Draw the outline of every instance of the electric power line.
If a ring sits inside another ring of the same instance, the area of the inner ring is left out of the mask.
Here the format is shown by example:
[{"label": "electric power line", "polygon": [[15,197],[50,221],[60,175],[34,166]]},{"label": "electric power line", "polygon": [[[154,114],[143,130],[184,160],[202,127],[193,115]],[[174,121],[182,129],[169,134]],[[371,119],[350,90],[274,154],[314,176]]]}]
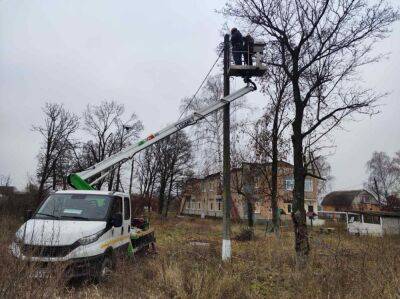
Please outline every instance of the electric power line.
[{"label": "electric power line", "polygon": [[212,71],[217,63],[223,52],[223,48],[218,55],[217,59],[215,61],[210,69],[203,80],[198,88],[195,93],[190,100],[183,111],[182,112],[178,120],[182,119],[181,118],[184,114],[192,102],[195,98],[205,82]]}]

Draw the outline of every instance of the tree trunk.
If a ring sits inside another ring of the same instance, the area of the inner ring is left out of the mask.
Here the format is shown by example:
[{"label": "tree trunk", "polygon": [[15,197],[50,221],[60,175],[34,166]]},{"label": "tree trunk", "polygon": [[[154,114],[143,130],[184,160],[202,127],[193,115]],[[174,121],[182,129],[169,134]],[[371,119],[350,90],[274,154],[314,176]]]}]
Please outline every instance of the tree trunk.
[{"label": "tree trunk", "polygon": [[49,151],[47,148],[46,154],[45,163],[42,170],[40,180],[38,191],[37,204],[38,204],[43,200],[45,193],[44,186],[46,182],[48,176],[49,160]]},{"label": "tree trunk", "polygon": [[63,186],[63,190],[66,190],[67,188],[67,182],[66,175],[63,175],[62,182]]},{"label": "tree trunk", "polygon": [[117,169],[116,182],[115,187],[116,185],[115,190],[115,191],[119,191],[120,189],[119,190],[120,184],[120,171],[121,165],[119,165]]},{"label": "tree trunk", "polygon": [[165,194],[166,184],[167,186],[166,178],[166,174],[164,174],[160,180],[160,184],[159,199],[158,213],[161,215],[163,214],[163,209],[165,202],[165,198],[166,198]]},{"label": "tree trunk", "polygon": [[[254,178],[252,172],[249,165],[247,164],[246,164],[242,166],[242,172],[243,192],[239,192],[244,198],[246,203],[246,207],[247,217],[248,227],[251,231],[252,233],[251,238],[253,237],[254,219],[254,207],[253,203],[254,187]],[[238,185],[239,183],[239,179],[237,183]]]},{"label": "tree trunk", "polygon": [[54,164],[52,171],[52,189],[55,190],[56,190],[57,181],[56,174],[56,167]]},{"label": "tree trunk", "polygon": [[293,149],[294,175],[293,204],[292,218],[294,227],[295,241],[295,248],[300,265],[304,263],[310,250],[306,222],[306,215],[304,205],[304,190],[305,172],[303,160],[303,147],[302,143],[303,139],[302,134],[302,124],[304,108],[301,100],[299,84],[297,82],[293,83],[293,87],[296,109],[295,121],[292,123],[293,131],[292,139]]},{"label": "tree trunk", "polygon": [[170,182],[168,192],[168,196],[166,196],[163,206],[163,215],[166,219],[168,215],[169,203],[170,205],[171,194],[173,183],[173,173],[171,173]]},{"label": "tree trunk", "polygon": [[278,207],[277,195],[278,183],[278,124],[278,117],[280,110],[278,106],[275,111],[272,133],[272,153],[271,176],[271,203],[272,215],[273,229],[276,236],[278,239],[280,236],[280,211]]},{"label": "tree trunk", "polygon": [[246,196],[247,211],[248,225],[250,229],[253,229],[254,225],[254,213],[253,204],[251,198],[248,196]]},{"label": "tree trunk", "polygon": [[114,178],[115,172],[115,170],[112,170],[109,176],[108,187],[108,191],[112,191],[113,187]]},{"label": "tree trunk", "polygon": [[44,187],[45,181],[42,179],[41,179],[38,190],[37,203],[38,204],[43,200],[44,196]]}]

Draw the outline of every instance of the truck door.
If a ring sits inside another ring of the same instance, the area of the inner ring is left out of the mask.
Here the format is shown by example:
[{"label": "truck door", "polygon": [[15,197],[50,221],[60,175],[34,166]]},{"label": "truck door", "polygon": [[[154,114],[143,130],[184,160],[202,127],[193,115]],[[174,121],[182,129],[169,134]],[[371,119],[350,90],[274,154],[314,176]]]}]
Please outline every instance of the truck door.
[{"label": "truck door", "polygon": [[123,225],[123,229],[125,234],[130,234],[131,226],[131,212],[130,201],[129,197],[125,197],[123,198],[124,206],[124,210]]},{"label": "truck door", "polygon": [[[122,220],[123,218],[123,209],[122,198],[118,196],[115,196],[113,202],[112,210],[111,212],[111,216],[112,218],[115,214],[119,214],[122,215]],[[124,232],[124,227],[123,225],[120,227],[113,227],[112,230],[112,235],[115,236],[119,236],[123,234]],[[122,223],[124,222],[123,220]]]}]

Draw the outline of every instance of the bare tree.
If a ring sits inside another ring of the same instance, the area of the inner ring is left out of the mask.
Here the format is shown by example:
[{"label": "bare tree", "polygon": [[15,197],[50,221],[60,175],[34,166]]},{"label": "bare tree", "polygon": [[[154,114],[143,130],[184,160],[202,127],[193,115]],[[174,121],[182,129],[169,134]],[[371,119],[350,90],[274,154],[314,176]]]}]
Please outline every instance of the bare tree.
[{"label": "bare tree", "polygon": [[[254,188],[250,186],[254,183],[254,172],[257,172],[260,177],[265,181],[266,187],[264,191],[270,199],[271,203],[273,228],[276,235],[279,237],[279,228],[280,210],[278,206],[278,164],[279,160],[285,159],[289,152],[290,145],[285,135],[288,127],[290,125],[289,112],[290,96],[289,79],[283,70],[276,68],[270,68],[266,77],[261,79],[262,87],[262,91],[265,96],[268,103],[261,118],[252,123],[251,130],[244,124],[240,125],[241,139],[245,136],[250,137],[249,146],[245,146],[241,151],[241,163],[247,159],[257,163],[251,164],[252,171],[247,169],[249,165],[242,167],[241,175],[245,176],[242,181],[242,184],[235,184],[238,193],[243,195],[246,199],[249,222],[249,226],[252,225],[251,216],[253,211],[254,199],[250,193],[254,192]],[[232,155],[235,157],[235,148]],[[248,149],[254,152],[249,154]]]},{"label": "bare tree", "polygon": [[155,191],[159,176],[159,162],[156,147],[149,147],[143,151],[138,155],[136,160],[137,162],[136,175],[138,182],[140,195],[147,204],[149,211],[151,207],[151,202],[153,195]]},{"label": "bare tree", "polygon": [[187,135],[183,132],[179,132],[173,136],[171,142],[174,144],[171,148],[173,154],[170,161],[169,166],[169,183],[167,196],[164,202],[163,207],[163,213],[164,217],[167,217],[170,203],[171,203],[173,190],[175,189],[175,198],[182,192],[183,182],[187,180],[187,178],[193,175],[192,169],[193,165],[192,145]]},{"label": "bare tree", "polygon": [[256,153],[257,160],[261,160],[262,164],[268,165],[261,169],[268,187],[271,202],[273,229],[278,238],[280,234],[280,210],[278,207],[278,161],[286,158],[289,152],[289,144],[285,134],[287,129],[290,124],[290,120],[288,116],[289,112],[289,102],[291,95],[289,84],[290,80],[284,71],[278,68],[271,68],[263,82],[263,91],[266,95],[269,103],[263,116],[255,125],[255,133],[252,138]]},{"label": "bare tree", "polygon": [[318,179],[317,198],[322,198],[323,195],[329,192],[330,192],[331,186],[331,182],[332,182],[334,178],[332,174],[331,173],[331,166],[328,161],[326,156],[319,156],[314,162],[311,166],[314,169],[309,170],[309,172],[313,173],[320,177],[319,181]]},{"label": "bare tree", "polygon": [[[400,151],[397,151],[394,156],[393,160],[394,166],[397,172],[400,174]],[[400,177],[395,187],[395,192],[398,198],[399,196],[400,198]]]},{"label": "bare tree", "polygon": [[65,110],[61,104],[50,103],[46,103],[43,109],[44,115],[45,113],[44,125],[38,126],[33,126],[33,130],[41,135],[43,139],[41,148],[38,157],[38,164],[37,175],[39,182],[38,196],[40,201],[49,187],[47,184],[50,177],[53,177],[53,181],[52,186],[55,187],[55,183],[57,176],[57,165],[66,156],[72,136],[77,130],[79,125],[77,116]]},{"label": "bare tree", "polygon": [[67,187],[67,179],[68,175],[78,170],[77,165],[77,161],[74,153],[80,149],[77,148],[78,144],[77,143],[67,142],[64,149],[65,150],[63,155],[59,157],[59,158],[55,163],[53,170],[52,181],[52,188],[55,189],[58,187],[62,188],[64,191]]},{"label": "bare tree", "polygon": [[[196,158],[201,160],[201,170],[202,174],[207,175],[211,173],[217,172],[222,169],[222,127],[223,123],[222,118],[222,111],[217,111],[191,128],[193,139],[193,145],[196,149]],[[201,92],[200,96],[196,98],[183,98],[181,108],[186,112],[193,112],[213,103],[220,100],[223,96],[223,90],[222,75],[216,75],[209,78]],[[231,116],[233,116],[238,109],[245,107],[244,101],[242,100],[231,103]],[[231,120],[231,129],[232,135],[238,128],[239,124],[235,120]]]},{"label": "bare tree", "polygon": [[[125,110],[124,106],[113,101],[104,101],[99,105],[88,105],[83,115],[84,124],[83,129],[88,132],[92,139],[87,142],[83,145],[83,153],[80,155],[91,162],[87,163],[82,161],[81,164],[92,165],[101,161],[115,153],[131,143],[131,141],[137,138],[144,127],[141,122],[134,113],[130,114],[125,120],[124,115]],[[116,181],[115,178],[115,171],[112,171],[108,179],[108,190],[114,189],[119,191],[120,185],[120,165],[116,169]],[[100,189],[105,180],[100,180],[96,188]]]},{"label": "bare tree", "polygon": [[[290,149],[290,145],[287,137],[286,130],[290,124],[290,119],[288,118],[290,98],[289,79],[283,71],[277,68],[272,68],[268,70],[268,75],[262,79],[262,90],[266,97],[268,103],[261,118],[253,122],[249,130],[248,126],[241,126],[242,134],[249,137],[249,145],[245,148],[250,148],[252,152],[248,159],[255,163],[251,164],[252,172],[243,170],[243,175],[253,175],[256,171],[258,176],[262,178],[266,186],[263,192],[267,195],[271,202],[273,228],[277,237],[279,237],[279,228],[280,210],[278,207],[278,179],[279,175],[278,168],[278,161],[286,159]],[[247,194],[248,199],[247,204],[248,210],[253,208],[250,201],[255,201]],[[254,178],[247,178],[244,182],[248,181],[254,183]],[[247,187],[243,189],[249,189],[248,185]]]},{"label": "bare tree", "polygon": [[254,206],[256,201],[255,190],[255,180],[258,174],[257,171],[259,169],[253,166],[252,163],[247,163],[245,157],[237,151],[232,152],[232,157],[231,161],[232,165],[235,170],[231,173],[232,185],[231,183],[232,192],[235,192],[243,197],[245,202],[245,209],[247,220],[247,227],[248,225],[247,233],[249,238],[253,238],[254,234]]},{"label": "bare tree", "polygon": [[267,53],[266,58],[268,65],[283,69],[290,80],[294,110],[292,125],[292,136],[294,171],[293,210],[292,218],[294,224],[295,244],[298,260],[302,265],[310,249],[309,245],[304,204],[304,180],[308,174],[304,162],[304,154],[303,141],[309,134],[317,132],[322,136],[340,124],[342,120],[355,112],[364,113],[373,113],[371,109],[379,96],[357,84],[355,80],[359,67],[378,60],[380,56],[371,57],[370,53],[375,43],[387,35],[390,25],[399,18],[399,14],[384,0],[371,5],[365,0],[335,0],[313,1],[283,0],[278,2],[274,0],[235,0],[226,4],[224,11],[225,15],[237,18],[249,25],[258,25],[257,31],[267,42]]},{"label": "bare tree", "polygon": [[172,190],[178,181],[185,180],[185,175],[192,165],[192,154],[191,143],[186,134],[181,131],[163,140],[155,145],[157,147],[156,151],[158,156],[157,158],[159,162],[159,186],[158,190],[159,196],[159,213],[166,217],[167,217],[169,204],[171,199]]},{"label": "bare tree", "polygon": [[396,157],[392,159],[384,152],[373,152],[371,159],[366,163],[368,174],[368,180],[366,184],[367,188],[373,191],[377,195],[380,202],[384,204],[389,195],[391,195],[396,192],[396,188],[400,182],[400,170],[397,166]]}]

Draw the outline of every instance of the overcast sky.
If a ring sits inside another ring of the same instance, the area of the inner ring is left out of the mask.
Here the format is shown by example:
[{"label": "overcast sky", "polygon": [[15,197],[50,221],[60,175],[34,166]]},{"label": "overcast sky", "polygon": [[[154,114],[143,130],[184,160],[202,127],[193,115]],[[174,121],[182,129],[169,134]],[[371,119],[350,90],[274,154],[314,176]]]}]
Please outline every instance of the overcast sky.
[{"label": "overcast sky", "polygon": [[[193,94],[216,57],[215,48],[221,39],[219,31],[225,20],[213,10],[222,7],[224,1],[209,0],[189,1],[132,1],[70,0],[66,1],[2,0],[0,7],[0,174],[11,175],[14,184],[21,189],[26,184],[28,174],[34,175],[40,140],[37,134],[31,131],[32,124],[39,124],[43,121],[41,108],[46,101],[60,102],[73,112],[80,113],[88,103],[96,104],[103,100],[115,100],[125,105],[128,112],[135,112],[144,123],[146,133],[158,130],[166,124],[176,120],[181,98]],[[347,131],[337,132],[334,136],[336,151],[329,159],[335,179],[333,187],[337,189],[352,189],[361,187],[366,178],[365,164],[374,150],[385,151],[391,154],[400,149],[400,24],[396,24],[391,37],[380,44],[378,50],[391,53],[390,58],[377,65],[365,67],[363,78],[367,84],[378,91],[390,91],[390,95],[382,101],[381,113],[371,119],[358,117],[359,121],[346,123]],[[261,97],[253,93],[247,97],[255,104],[263,105]]]}]

